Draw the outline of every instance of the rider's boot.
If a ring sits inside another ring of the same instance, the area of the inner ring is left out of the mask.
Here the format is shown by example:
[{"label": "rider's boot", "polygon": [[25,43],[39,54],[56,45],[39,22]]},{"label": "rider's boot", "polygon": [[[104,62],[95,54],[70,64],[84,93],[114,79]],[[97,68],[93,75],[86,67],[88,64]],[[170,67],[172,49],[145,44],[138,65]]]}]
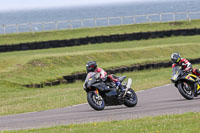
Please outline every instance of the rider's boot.
[{"label": "rider's boot", "polygon": [[121,84],[119,81],[117,82],[116,83],[116,84],[119,89],[119,93],[118,97],[121,98],[122,98],[124,93],[125,93],[125,89]]}]

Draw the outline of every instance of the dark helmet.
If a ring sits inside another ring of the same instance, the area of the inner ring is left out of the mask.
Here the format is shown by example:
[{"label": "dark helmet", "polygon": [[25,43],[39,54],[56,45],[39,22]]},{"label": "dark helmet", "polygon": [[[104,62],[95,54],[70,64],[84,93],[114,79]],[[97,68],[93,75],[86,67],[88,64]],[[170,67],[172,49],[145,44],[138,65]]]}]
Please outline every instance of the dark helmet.
[{"label": "dark helmet", "polygon": [[179,62],[181,59],[181,57],[179,53],[172,53],[171,55],[171,59],[173,63],[179,63]]},{"label": "dark helmet", "polygon": [[96,62],[94,61],[88,61],[86,65],[86,67],[87,73],[92,72],[94,72],[96,70],[97,66]]}]

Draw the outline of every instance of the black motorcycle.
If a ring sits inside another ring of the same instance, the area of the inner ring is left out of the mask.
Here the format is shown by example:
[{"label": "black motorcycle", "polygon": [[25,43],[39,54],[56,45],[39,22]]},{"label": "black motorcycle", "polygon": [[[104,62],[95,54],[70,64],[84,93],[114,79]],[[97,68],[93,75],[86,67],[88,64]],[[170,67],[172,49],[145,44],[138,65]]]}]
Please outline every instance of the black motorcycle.
[{"label": "black motorcycle", "polygon": [[100,78],[100,74],[99,73],[91,72],[89,73],[88,73],[84,84],[83,87],[87,94],[87,100],[89,104],[93,109],[98,110],[102,110],[106,107],[104,106],[117,105],[121,105],[123,104],[128,107],[134,107],[137,103],[137,96],[133,89],[131,88],[132,80],[133,79],[129,78],[127,83],[124,81],[126,77],[125,76],[119,77],[117,77],[122,84],[122,85],[125,89],[126,87],[125,92],[121,93],[119,88],[115,84],[113,81],[109,81],[109,80],[104,81]]},{"label": "black motorcycle", "polygon": [[189,100],[190,100],[199,95],[200,85],[198,81],[197,80],[198,77],[190,72],[187,72],[183,71],[182,67],[181,66],[177,66],[173,68],[171,80],[175,85],[178,89],[181,95],[185,98]]}]

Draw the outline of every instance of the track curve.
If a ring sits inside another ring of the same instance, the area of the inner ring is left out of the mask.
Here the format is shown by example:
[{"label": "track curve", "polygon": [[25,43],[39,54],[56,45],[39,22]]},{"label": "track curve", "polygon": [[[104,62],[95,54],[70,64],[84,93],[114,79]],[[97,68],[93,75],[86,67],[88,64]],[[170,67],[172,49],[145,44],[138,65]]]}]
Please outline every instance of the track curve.
[{"label": "track curve", "polygon": [[143,91],[137,92],[138,99],[138,103],[136,107],[130,108],[123,106],[113,106],[107,107],[102,111],[95,111],[87,104],[78,105],[70,107],[62,108],[51,110],[21,114],[0,117],[0,130],[11,130],[22,129],[35,128],[48,127],[56,125],[62,125],[78,123],[84,123],[100,121],[121,120],[127,119],[140,118],[146,116],[152,116],[168,114],[178,114],[188,112],[200,112],[200,97],[192,100],[187,100],[182,97],[179,93],[177,89],[172,85],[167,85],[158,87]]}]

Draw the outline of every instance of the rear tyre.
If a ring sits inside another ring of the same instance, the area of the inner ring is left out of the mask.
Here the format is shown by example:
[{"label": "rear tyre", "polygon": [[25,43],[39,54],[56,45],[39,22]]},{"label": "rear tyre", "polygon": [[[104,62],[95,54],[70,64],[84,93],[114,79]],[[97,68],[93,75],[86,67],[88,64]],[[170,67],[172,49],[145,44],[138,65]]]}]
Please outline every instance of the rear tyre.
[{"label": "rear tyre", "polygon": [[180,82],[180,84],[179,82],[177,86],[180,93],[183,97],[189,100],[192,100],[194,97],[194,95],[191,85],[186,82]]},{"label": "rear tyre", "polygon": [[105,104],[104,100],[101,96],[101,95],[94,94],[96,93],[92,91],[90,92],[88,92],[87,95],[87,100],[90,106],[94,109],[98,111],[103,110],[105,108]]},{"label": "rear tyre", "polygon": [[[138,101],[137,96],[133,89],[129,89],[125,97],[125,101],[124,105],[128,107],[132,107],[136,106],[136,105]],[[129,92],[129,93],[128,94],[128,92]]]}]

